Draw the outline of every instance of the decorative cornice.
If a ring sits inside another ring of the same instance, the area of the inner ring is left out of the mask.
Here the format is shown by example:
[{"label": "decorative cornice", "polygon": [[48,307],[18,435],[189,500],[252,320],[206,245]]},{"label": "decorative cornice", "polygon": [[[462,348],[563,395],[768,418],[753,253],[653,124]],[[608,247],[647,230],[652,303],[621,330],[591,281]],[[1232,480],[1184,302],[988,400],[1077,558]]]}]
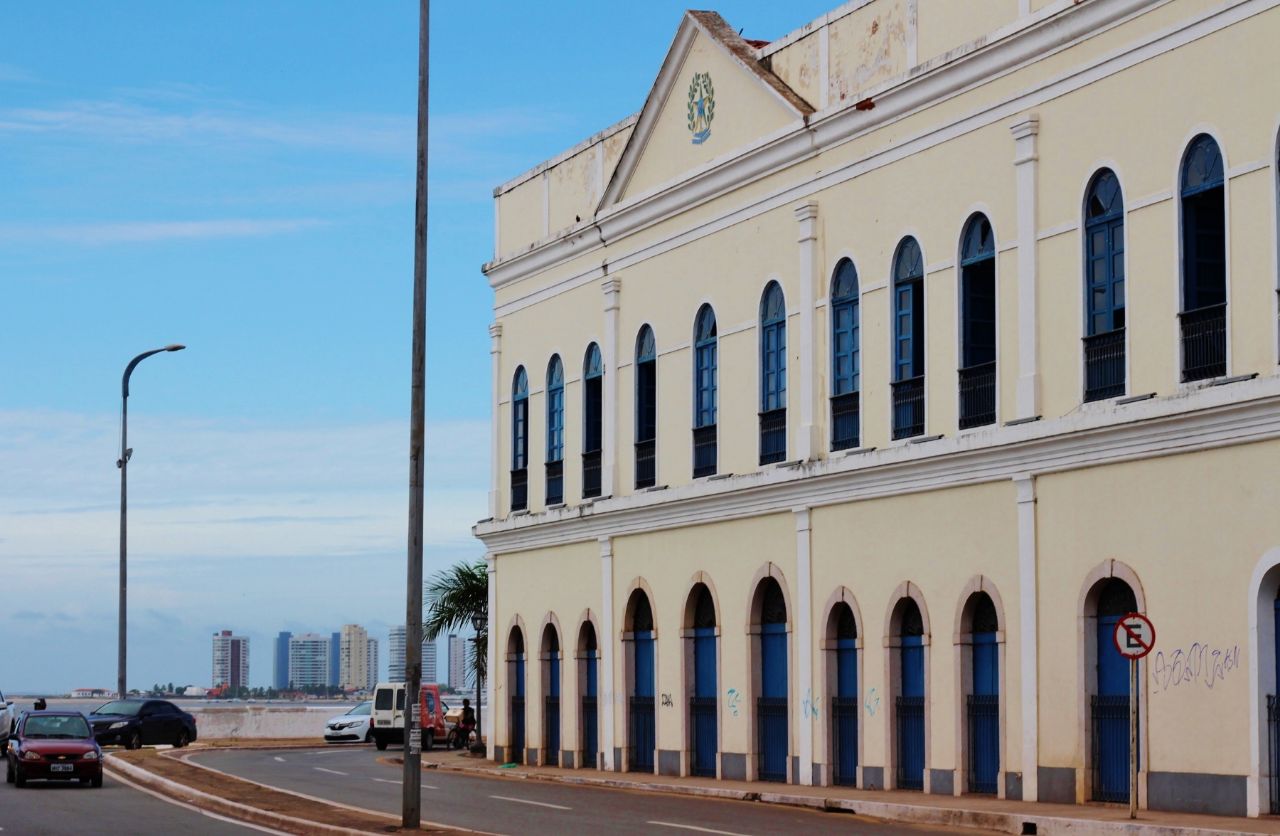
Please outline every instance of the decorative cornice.
[{"label": "decorative cornice", "polygon": [[795,469],[766,469],[713,482],[701,481],[654,493],[635,494],[551,512],[479,523],[472,529],[490,551],[502,553],[748,517],[896,495],[991,482],[1280,438],[1280,377],[1274,376],[1122,406],[1091,408],[1056,419],[945,438],[932,444],[895,446],[859,456],[843,456],[807,463]]}]

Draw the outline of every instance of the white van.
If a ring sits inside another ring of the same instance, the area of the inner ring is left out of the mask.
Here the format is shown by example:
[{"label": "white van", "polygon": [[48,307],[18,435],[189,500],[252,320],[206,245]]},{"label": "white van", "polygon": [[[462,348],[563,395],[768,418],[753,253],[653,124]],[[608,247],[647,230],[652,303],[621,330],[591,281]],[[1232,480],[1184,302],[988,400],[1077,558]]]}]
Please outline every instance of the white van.
[{"label": "white van", "polygon": [[392,683],[378,683],[374,692],[371,731],[377,750],[385,750],[389,743],[403,743],[406,682]]}]

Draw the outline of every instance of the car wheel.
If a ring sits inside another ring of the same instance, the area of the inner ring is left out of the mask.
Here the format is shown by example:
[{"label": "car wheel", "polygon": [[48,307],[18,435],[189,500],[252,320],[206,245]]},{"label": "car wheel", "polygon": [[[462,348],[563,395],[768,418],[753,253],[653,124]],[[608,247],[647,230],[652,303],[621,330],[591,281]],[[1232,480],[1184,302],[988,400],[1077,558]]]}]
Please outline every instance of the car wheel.
[{"label": "car wheel", "polygon": [[180,730],[174,743],[174,748],[185,748],[189,742],[189,736],[187,730],[185,729]]},{"label": "car wheel", "polygon": [[380,737],[375,737],[374,739],[375,745],[377,750],[382,751],[386,750],[388,743],[384,738]]},{"label": "car wheel", "polygon": [[373,740],[372,733],[371,729],[366,731],[366,734],[363,742],[367,744]]},{"label": "car wheel", "polygon": [[27,782],[26,777],[21,772],[19,768],[14,768],[13,773],[13,781],[18,789],[26,786]]},{"label": "car wheel", "polygon": [[103,777],[101,773],[97,774],[99,775],[94,776],[91,780],[90,784],[92,788],[101,788],[103,785]]},{"label": "car wheel", "polygon": [[423,747],[424,751],[431,751],[434,746],[434,728],[426,728],[422,730],[423,732]]},{"label": "car wheel", "polygon": [[142,739],[139,731],[135,730],[129,736],[125,744],[125,748],[131,750],[136,750],[142,748]]}]

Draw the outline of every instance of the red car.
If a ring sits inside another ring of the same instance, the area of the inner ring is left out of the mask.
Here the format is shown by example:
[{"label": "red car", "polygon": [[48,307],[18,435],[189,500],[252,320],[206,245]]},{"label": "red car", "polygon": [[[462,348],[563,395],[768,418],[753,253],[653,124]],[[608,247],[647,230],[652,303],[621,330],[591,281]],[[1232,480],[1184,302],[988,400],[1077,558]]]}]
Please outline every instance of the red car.
[{"label": "red car", "polygon": [[89,723],[82,713],[67,711],[26,712],[18,721],[15,734],[11,737],[7,754],[6,781],[20,788],[25,786],[28,780],[77,781],[101,788],[103,781],[102,751],[95,740]]}]

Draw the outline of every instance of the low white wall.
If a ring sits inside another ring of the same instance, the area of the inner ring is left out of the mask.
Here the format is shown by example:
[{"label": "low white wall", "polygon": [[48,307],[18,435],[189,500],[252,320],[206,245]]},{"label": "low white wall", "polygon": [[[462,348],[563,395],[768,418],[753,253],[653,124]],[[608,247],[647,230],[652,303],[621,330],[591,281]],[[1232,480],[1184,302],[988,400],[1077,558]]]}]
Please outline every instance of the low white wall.
[{"label": "low white wall", "polygon": [[196,720],[198,737],[207,739],[238,738],[308,738],[318,740],[322,738],[326,721],[331,717],[342,713],[344,709],[328,707],[322,710],[311,710],[303,708],[254,707],[217,708],[211,707],[192,713]]}]

